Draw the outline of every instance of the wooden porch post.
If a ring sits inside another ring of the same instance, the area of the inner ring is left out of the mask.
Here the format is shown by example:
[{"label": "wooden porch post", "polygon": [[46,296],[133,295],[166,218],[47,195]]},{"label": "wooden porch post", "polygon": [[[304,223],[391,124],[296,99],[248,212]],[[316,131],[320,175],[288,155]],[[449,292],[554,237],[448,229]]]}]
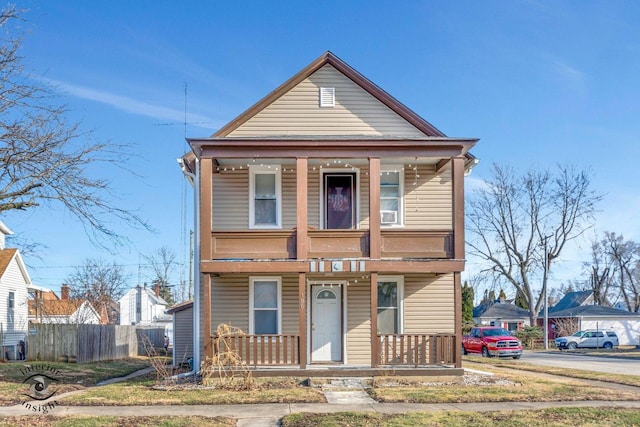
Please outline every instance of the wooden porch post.
[{"label": "wooden porch post", "polygon": [[[213,162],[212,158],[202,158],[200,162],[200,231],[200,260],[196,260],[196,262],[208,261],[212,259],[212,200],[213,196],[212,192]],[[211,274],[201,274],[202,282],[202,303],[204,325],[201,325],[201,329],[204,333],[204,356],[213,356],[213,350],[211,338],[212,330],[211,303]]]},{"label": "wooden porch post", "polygon": [[308,253],[308,239],[307,235],[308,223],[308,210],[307,206],[308,202],[308,163],[307,158],[297,158],[296,173],[297,196],[296,245],[296,256],[297,260],[306,260]]},{"label": "wooden porch post", "polygon": [[204,333],[204,346],[205,350],[204,352],[205,356],[213,357],[213,349],[211,337],[212,333],[212,316],[211,309],[212,311],[211,302],[212,301],[211,294],[211,274],[202,274],[203,299],[202,303],[203,307]]},{"label": "wooden porch post", "polygon": [[369,158],[369,255],[371,259],[380,259],[381,255],[381,236],[380,197],[380,158]]},{"label": "wooden porch post", "polygon": [[455,336],[453,352],[456,368],[461,368],[462,366],[461,352],[462,338],[462,312],[461,301],[462,295],[461,272],[454,272],[454,305],[455,309],[454,313],[455,329]]},{"label": "wooden porch post", "polygon": [[307,333],[306,335],[307,327],[306,314],[307,310],[306,303],[307,299],[306,290],[306,273],[299,273],[298,293],[299,295],[299,347],[299,357],[300,369],[306,369],[307,359]]},{"label": "wooden porch post", "polygon": [[371,368],[377,368],[379,361],[379,357],[380,351],[379,346],[377,322],[378,298],[378,274],[372,272],[370,276],[371,277],[370,290],[371,322],[370,320],[371,328]]},{"label": "wooden porch post", "polygon": [[212,259],[211,243],[212,237],[211,233],[212,229],[212,180],[213,166],[211,158],[202,158],[200,162],[200,231],[200,259],[207,261]]},{"label": "wooden porch post", "polygon": [[456,157],[452,159],[452,175],[453,187],[452,191],[453,213],[453,231],[454,259],[465,259],[464,216],[464,157]]}]

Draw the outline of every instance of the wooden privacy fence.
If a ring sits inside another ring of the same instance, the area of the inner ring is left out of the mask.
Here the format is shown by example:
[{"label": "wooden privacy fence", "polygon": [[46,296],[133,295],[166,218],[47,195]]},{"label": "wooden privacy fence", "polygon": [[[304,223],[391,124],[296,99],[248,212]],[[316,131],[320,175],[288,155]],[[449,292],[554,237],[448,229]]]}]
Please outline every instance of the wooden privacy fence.
[{"label": "wooden privacy fence", "polygon": [[165,329],[156,327],[137,327],[136,331],[136,335],[138,343],[138,354],[146,356],[147,355],[147,350],[150,346],[156,349],[161,349],[164,347],[164,343]]},{"label": "wooden privacy fence", "polygon": [[60,324],[37,324],[31,326],[27,347],[27,360],[50,361],[63,361],[85,363],[106,360],[111,360],[134,357],[138,354],[138,343],[135,326],[125,325],[82,325]]},{"label": "wooden privacy fence", "polygon": [[384,334],[378,336],[378,343],[380,351],[380,357],[378,363],[381,365],[399,365],[410,366],[451,364],[455,363],[455,354],[456,344],[455,335],[445,334]]}]

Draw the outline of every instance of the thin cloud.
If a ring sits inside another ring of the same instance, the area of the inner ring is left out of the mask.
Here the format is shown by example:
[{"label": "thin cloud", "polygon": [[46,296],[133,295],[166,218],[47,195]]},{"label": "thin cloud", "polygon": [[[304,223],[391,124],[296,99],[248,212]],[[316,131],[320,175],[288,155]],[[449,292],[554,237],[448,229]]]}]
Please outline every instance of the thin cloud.
[{"label": "thin cloud", "polygon": [[577,88],[582,89],[584,88],[586,81],[586,74],[583,72],[561,61],[555,61],[553,67],[556,73],[565,81]]},{"label": "thin cloud", "polygon": [[[184,111],[155,105],[143,102],[127,97],[86,87],[76,85],[50,79],[43,79],[48,83],[60,88],[72,96],[101,103],[129,113],[141,115],[153,118],[162,121],[167,121],[179,123],[184,122]],[[217,128],[209,117],[196,114],[188,114],[188,121],[196,126],[208,129]]]}]

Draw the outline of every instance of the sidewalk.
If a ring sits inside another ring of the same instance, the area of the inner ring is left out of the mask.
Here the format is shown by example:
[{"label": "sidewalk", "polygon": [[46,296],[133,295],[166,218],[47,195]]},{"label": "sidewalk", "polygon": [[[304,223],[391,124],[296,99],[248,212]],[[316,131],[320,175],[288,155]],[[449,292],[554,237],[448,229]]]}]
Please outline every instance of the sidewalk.
[{"label": "sidewalk", "polygon": [[[50,415],[87,415],[98,416],[102,415],[117,416],[203,416],[207,417],[222,416],[231,417],[241,420],[253,420],[265,418],[279,419],[286,415],[294,413],[326,413],[350,411],[394,414],[412,412],[447,411],[475,411],[479,412],[553,408],[558,407],[613,407],[636,408],[640,409],[640,401],[557,401],[555,402],[523,402],[455,403],[418,404],[404,403],[379,403],[359,404],[355,403],[341,404],[320,403],[312,404],[299,403],[285,404],[214,405],[118,406],[57,406],[49,410]],[[16,405],[9,407],[0,407],[0,416],[38,415],[43,416],[20,405]]]}]

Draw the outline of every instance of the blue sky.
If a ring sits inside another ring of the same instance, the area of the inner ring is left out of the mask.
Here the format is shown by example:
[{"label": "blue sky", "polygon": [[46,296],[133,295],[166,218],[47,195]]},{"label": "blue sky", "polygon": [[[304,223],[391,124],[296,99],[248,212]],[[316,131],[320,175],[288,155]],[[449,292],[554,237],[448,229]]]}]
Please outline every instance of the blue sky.
[{"label": "blue sky", "polygon": [[[131,145],[137,154],[133,163],[140,179],[107,170],[90,171],[111,178],[114,191],[122,195],[117,204],[134,208],[149,221],[155,232],[118,228],[135,243],[110,253],[92,246],[81,227],[69,214],[54,208],[7,214],[2,220],[16,233],[48,245],[40,259],[27,259],[34,283],[57,289],[74,267],[90,256],[123,264],[134,282],[150,280],[139,253],[148,254],[162,246],[170,246],[184,260],[183,202],[185,187],[175,159],[187,149],[184,140],[185,82],[187,86],[187,137],[210,135],[328,49],[449,136],[481,138],[473,153],[482,160],[468,179],[469,189],[486,177],[492,162],[523,168],[546,167],[560,163],[593,169],[593,187],[606,194],[596,225],[598,231],[610,230],[640,240],[640,199],[636,181],[640,128],[640,3],[633,1],[374,1],[235,1],[229,2],[95,1],[16,1],[25,10],[24,62],[36,74],[61,88],[73,118],[82,120],[85,127],[93,129],[97,138]],[[563,260],[552,273],[554,284],[572,278],[586,258],[587,242],[568,249]]]}]

